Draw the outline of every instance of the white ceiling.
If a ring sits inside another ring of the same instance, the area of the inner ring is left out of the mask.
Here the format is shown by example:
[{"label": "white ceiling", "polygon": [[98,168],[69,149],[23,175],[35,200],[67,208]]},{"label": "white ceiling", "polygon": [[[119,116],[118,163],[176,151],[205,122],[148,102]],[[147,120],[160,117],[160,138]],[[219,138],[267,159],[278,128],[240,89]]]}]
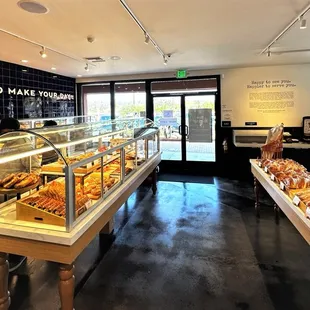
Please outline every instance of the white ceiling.
[{"label": "white ceiling", "polygon": [[[115,54],[123,58],[119,61],[108,60],[104,63],[91,68],[89,72],[84,71],[85,63],[50,52],[45,60],[39,56],[40,48],[8,35],[0,32],[0,59],[18,64],[23,59],[28,59],[30,67],[51,71],[51,67],[56,67],[59,74],[75,77],[80,73],[83,77],[168,71],[180,68],[193,69],[210,69],[265,65],[304,63],[310,63],[310,52],[275,55],[268,57],[259,55],[260,51],[294,18],[308,5],[308,0],[219,0],[215,1],[197,0],[126,0],[129,6],[165,53],[173,53],[168,65],[164,66],[161,57],[151,45],[144,44],[144,35],[117,0],[35,0],[49,8],[49,14],[37,15],[25,12],[17,6],[17,0],[1,0],[0,21],[0,28],[37,42],[43,45],[80,59],[85,57],[100,56],[105,59]],[[298,24],[283,38],[279,41],[273,50],[286,50],[310,48],[310,14],[309,17],[309,28],[301,31]],[[90,45],[85,38],[92,34],[97,40]]]}]

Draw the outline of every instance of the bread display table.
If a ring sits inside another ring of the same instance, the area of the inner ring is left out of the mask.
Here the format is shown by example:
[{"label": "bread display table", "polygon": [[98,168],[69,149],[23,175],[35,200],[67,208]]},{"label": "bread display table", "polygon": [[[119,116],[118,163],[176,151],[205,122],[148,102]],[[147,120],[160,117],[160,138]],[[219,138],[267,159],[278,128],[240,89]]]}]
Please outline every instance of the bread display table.
[{"label": "bread display table", "polygon": [[259,189],[261,185],[264,188],[273,200],[278,208],[282,210],[283,212],[299,232],[310,245],[310,221],[305,215],[304,211],[293,203],[293,201],[288,192],[281,190],[280,185],[271,179],[271,175],[266,173],[262,168],[258,166],[257,160],[251,159],[250,162],[251,166],[251,170],[254,176],[256,200],[255,206],[258,212],[260,206],[259,199]]},{"label": "bread display table", "polygon": [[65,231],[65,227],[58,227],[58,229],[52,230],[22,226],[0,222],[0,310],[8,310],[10,303],[10,296],[8,290],[8,268],[7,253],[16,254],[59,263],[59,291],[61,303],[61,310],[73,310],[74,284],[74,260],[95,237],[100,232],[111,231],[111,225],[113,222],[113,216],[128,198],[141,184],[149,175],[153,175],[153,192],[155,195],[156,189],[156,174],[155,169],[159,165],[161,158],[160,152],[158,153],[145,163],[145,164],[104,200],[105,201],[80,222],[69,232]]}]

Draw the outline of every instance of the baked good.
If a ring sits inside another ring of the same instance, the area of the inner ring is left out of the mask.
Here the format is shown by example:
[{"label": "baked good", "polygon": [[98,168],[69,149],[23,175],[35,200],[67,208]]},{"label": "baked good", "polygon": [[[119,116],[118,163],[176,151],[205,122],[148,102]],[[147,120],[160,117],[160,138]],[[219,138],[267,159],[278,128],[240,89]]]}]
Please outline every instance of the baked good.
[{"label": "baked good", "polygon": [[0,181],[1,186],[6,189],[11,189],[13,188],[17,189],[21,189],[37,183],[39,182],[40,178],[40,176],[34,173],[27,173],[24,172],[20,173],[14,173],[10,174]]},{"label": "baked good", "polygon": [[[87,153],[75,156],[65,157],[66,163],[69,165],[80,161],[93,156],[96,154],[94,152],[90,152],[88,153]],[[64,162],[62,158],[58,158],[58,163],[60,164],[64,164]]]},{"label": "baked good", "polygon": [[14,188],[19,189],[24,188],[31,185],[35,184],[39,182],[40,178],[39,176],[33,173],[28,175],[26,174],[20,176],[18,181],[14,186]]},{"label": "baked good", "polygon": [[0,180],[0,185],[3,186],[4,184],[9,182],[14,178],[15,174],[14,173],[10,173],[12,174],[7,175],[4,179]]}]

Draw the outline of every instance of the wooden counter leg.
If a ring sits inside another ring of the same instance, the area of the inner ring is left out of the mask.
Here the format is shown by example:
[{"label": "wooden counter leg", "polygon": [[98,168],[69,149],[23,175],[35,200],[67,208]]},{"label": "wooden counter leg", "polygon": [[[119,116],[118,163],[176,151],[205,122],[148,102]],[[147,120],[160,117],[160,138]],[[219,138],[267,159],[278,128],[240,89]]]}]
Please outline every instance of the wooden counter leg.
[{"label": "wooden counter leg", "polygon": [[157,175],[156,168],[155,168],[152,173],[152,187],[153,195],[155,195],[157,191]]},{"label": "wooden counter leg", "polygon": [[114,216],[103,228],[100,232],[99,235],[99,242],[101,254],[105,254],[107,250],[111,245],[115,239],[114,230]]},{"label": "wooden counter leg", "polygon": [[61,310],[74,310],[73,306],[74,294],[74,286],[75,282],[74,271],[74,265],[73,263],[69,265],[64,264],[60,264],[59,277],[60,277],[59,286],[59,291],[61,303]]},{"label": "wooden counter leg", "polygon": [[8,290],[8,277],[9,271],[8,254],[0,252],[0,257],[0,310],[8,310],[10,305],[10,294]]},{"label": "wooden counter leg", "polygon": [[100,232],[100,236],[102,234],[109,235],[113,233],[114,229],[114,217],[112,217],[112,218],[103,228]]},{"label": "wooden counter leg", "polygon": [[259,190],[260,185],[258,180],[254,176],[254,184],[255,200],[256,198],[255,205],[256,215],[259,219],[260,215],[260,207],[259,196],[259,192],[260,188]]},{"label": "wooden counter leg", "polygon": [[275,217],[276,223],[278,223],[280,219],[280,210],[279,206],[275,203],[274,202],[274,207]]}]

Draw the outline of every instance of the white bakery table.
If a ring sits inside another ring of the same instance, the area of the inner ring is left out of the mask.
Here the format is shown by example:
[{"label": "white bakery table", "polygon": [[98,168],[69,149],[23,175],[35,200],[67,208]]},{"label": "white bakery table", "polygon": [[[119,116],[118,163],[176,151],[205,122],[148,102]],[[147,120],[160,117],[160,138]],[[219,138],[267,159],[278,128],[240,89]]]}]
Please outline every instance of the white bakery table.
[{"label": "white bakery table", "polygon": [[254,176],[254,185],[255,189],[256,199],[255,207],[258,215],[260,206],[259,199],[259,187],[262,186],[268,193],[271,197],[275,203],[277,208],[281,209],[287,217],[303,237],[310,245],[310,220],[306,218],[306,217],[302,210],[293,204],[292,200],[286,192],[282,191],[277,183],[271,180],[270,175],[266,173],[263,169],[258,166],[257,160],[252,159],[250,160],[251,166],[251,170]]},{"label": "white bakery table", "polygon": [[8,253],[32,257],[35,258],[60,263],[59,275],[60,279],[59,286],[59,291],[61,303],[61,310],[73,310],[74,284],[74,260],[95,237],[99,232],[104,234],[112,232],[113,226],[113,218],[118,209],[124,204],[129,197],[142,183],[150,175],[152,175],[153,181],[152,187],[154,195],[156,192],[156,168],[159,164],[161,160],[161,154],[159,153],[151,158],[109,196],[95,209],[73,228],[71,232],[66,232],[65,228],[54,226],[50,229],[45,229],[48,228],[37,223],[35,228],[27,222],[23,223],[6,222],[0,213],[0,310],[8,310],[10,303],[10,295],[8,291]]}]

